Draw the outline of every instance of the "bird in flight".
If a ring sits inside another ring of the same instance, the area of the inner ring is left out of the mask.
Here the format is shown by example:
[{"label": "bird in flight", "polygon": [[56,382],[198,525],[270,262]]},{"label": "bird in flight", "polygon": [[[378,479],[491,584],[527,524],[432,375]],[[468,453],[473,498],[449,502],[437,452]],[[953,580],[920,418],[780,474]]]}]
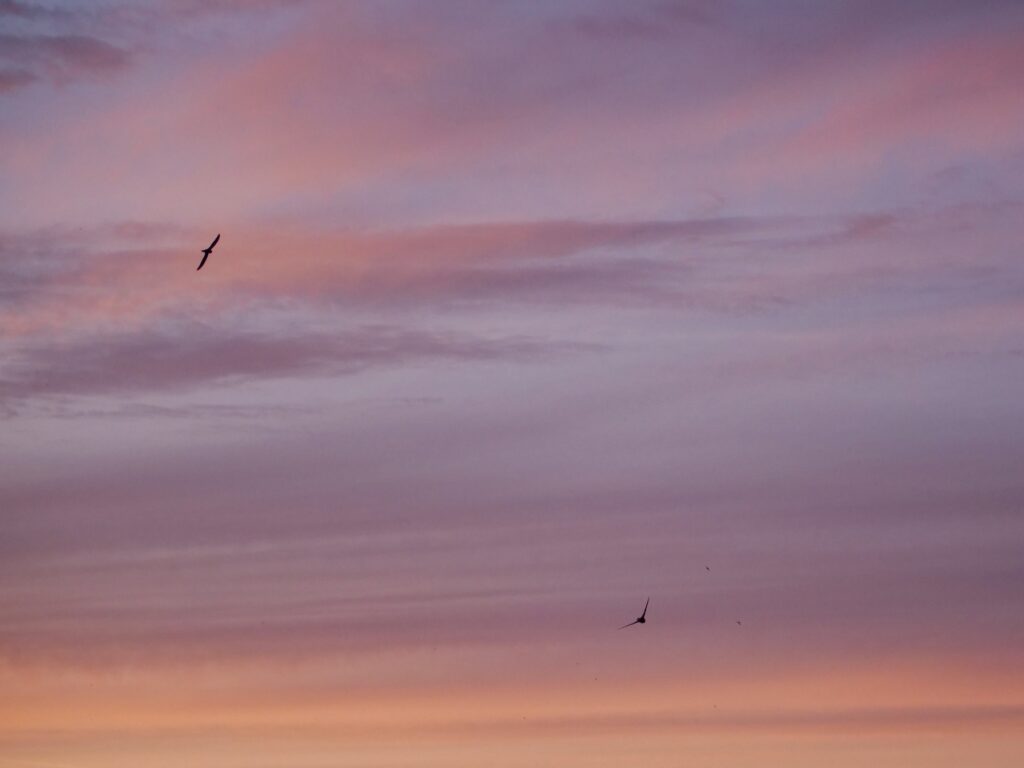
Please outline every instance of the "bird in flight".
[{"label": "bird in flight", "polygon": [[218,242],[220,238],[219,232],[209,246],[201,251],[204,255],[198,267],[197,266],[197,271],[202,268],[206,261],[209,256]]},{"label": "bird in flight", "polygon": [[636,624],[644,624],[646,621],[645,615],[649,604],[650,598],[648,597],[643,610],[641,616],[636,619],[628,624],[622,626],[618,629],[623,629]]}]

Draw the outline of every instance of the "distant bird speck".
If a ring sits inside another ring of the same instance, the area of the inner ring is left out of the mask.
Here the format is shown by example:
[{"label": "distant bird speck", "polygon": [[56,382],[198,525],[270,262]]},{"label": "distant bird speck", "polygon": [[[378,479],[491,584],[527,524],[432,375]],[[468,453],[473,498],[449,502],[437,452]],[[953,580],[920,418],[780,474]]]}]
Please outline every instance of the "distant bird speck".
[{"label": "distant bird speck", "polygon": [[709,572],[711,571],[710,567],[706,565],[705,568],[706,571]]},{"label": "distant bird speck", "polygon": [[632,622],[619,628],[619,629],[623,629],[636,624],[644,624],[646,621],[645,617],[650,598],[648,597],[643,610],[641,616],[636,619]]},{"label": "distant bird speck", "polygon": [[205,263],[207,259],[218,242],[221,236],[219,232],[209,246],[201,251],[204,255],[198,267],[197,266],[197,271],[202,268]]}]

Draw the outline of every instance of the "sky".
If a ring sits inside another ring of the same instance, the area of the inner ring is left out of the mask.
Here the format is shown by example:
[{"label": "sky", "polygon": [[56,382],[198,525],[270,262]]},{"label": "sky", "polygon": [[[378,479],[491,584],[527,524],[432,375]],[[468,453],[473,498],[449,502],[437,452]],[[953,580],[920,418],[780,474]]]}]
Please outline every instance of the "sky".
[{"label": "sky", "polygon": [[[0,0],[0,768],[596,767],[641,764],[655,768],[1014,767],[1024,763],[1024,3],[992,0],[689,0],[431,1]],[[618,631],[651,598],[646,624]],[[223,236],[202,272],[200,248]]]}]

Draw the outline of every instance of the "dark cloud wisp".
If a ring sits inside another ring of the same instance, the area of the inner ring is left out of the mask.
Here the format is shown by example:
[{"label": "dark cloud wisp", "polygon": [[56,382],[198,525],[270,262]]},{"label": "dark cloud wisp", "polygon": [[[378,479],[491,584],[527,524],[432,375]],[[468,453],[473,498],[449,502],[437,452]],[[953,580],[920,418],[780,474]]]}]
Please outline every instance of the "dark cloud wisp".
[{"label": "dark cloud wisp", "polygon": [[44,78],[54,83],[61,84],[85,77],[110,75],[127,67],[131,60],[131,55],[127,50],[93,36],[76,34],[47,35],[33,34],[0,34],[0,64],[4,65],[4,70],[0,74],[0,92],[27,85]]},{"label": "dark cloud wisp", "polygon": [[504,359],[527,360],[576,349],[575,345],[550,342],[524,337],[485,338],[463,334],[420,331],[386,326],[366,326],[337,334],[314,333],[295,336],[279,336],[248,332],[233,332],[199,325],[180,335],[154,331],[99,337],[71,343],[44,344],[20,351],[0,382],[0,403],[16,403],[32,397],[52,395],[119,395],[180,390],[211,383],[312,374],[349,375],[372,368],[395,366],[428,359],[489,360]]}]

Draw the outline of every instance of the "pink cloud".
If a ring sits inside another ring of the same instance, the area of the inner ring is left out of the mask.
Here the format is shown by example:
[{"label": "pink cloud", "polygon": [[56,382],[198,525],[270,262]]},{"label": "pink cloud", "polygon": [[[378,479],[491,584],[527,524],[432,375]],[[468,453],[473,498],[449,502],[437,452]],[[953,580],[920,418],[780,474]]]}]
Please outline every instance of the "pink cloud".
[{"label": "pink cloud", "polygon": [[[1015,84],[1024,76],[1024,60],[1018,42],[1020,31],[1008,30],[985,34],[962,35],[954,40],[940,40],[863,61],[845,58],[833,63],[833,68],[824,76],[814,69],[791,81],[782,96],[791,107],[804,106],[803,116],[776,139],[754,150],[737,172],[747,178],[776,178],[784,173],[825,174],[875,166],[896,153],[929,150],[944,152],[981,152],[1016,148],[1024,120],[1024,103]],[[764,119],[765,99],[758,98],[743,112],[748,120]]]}]

